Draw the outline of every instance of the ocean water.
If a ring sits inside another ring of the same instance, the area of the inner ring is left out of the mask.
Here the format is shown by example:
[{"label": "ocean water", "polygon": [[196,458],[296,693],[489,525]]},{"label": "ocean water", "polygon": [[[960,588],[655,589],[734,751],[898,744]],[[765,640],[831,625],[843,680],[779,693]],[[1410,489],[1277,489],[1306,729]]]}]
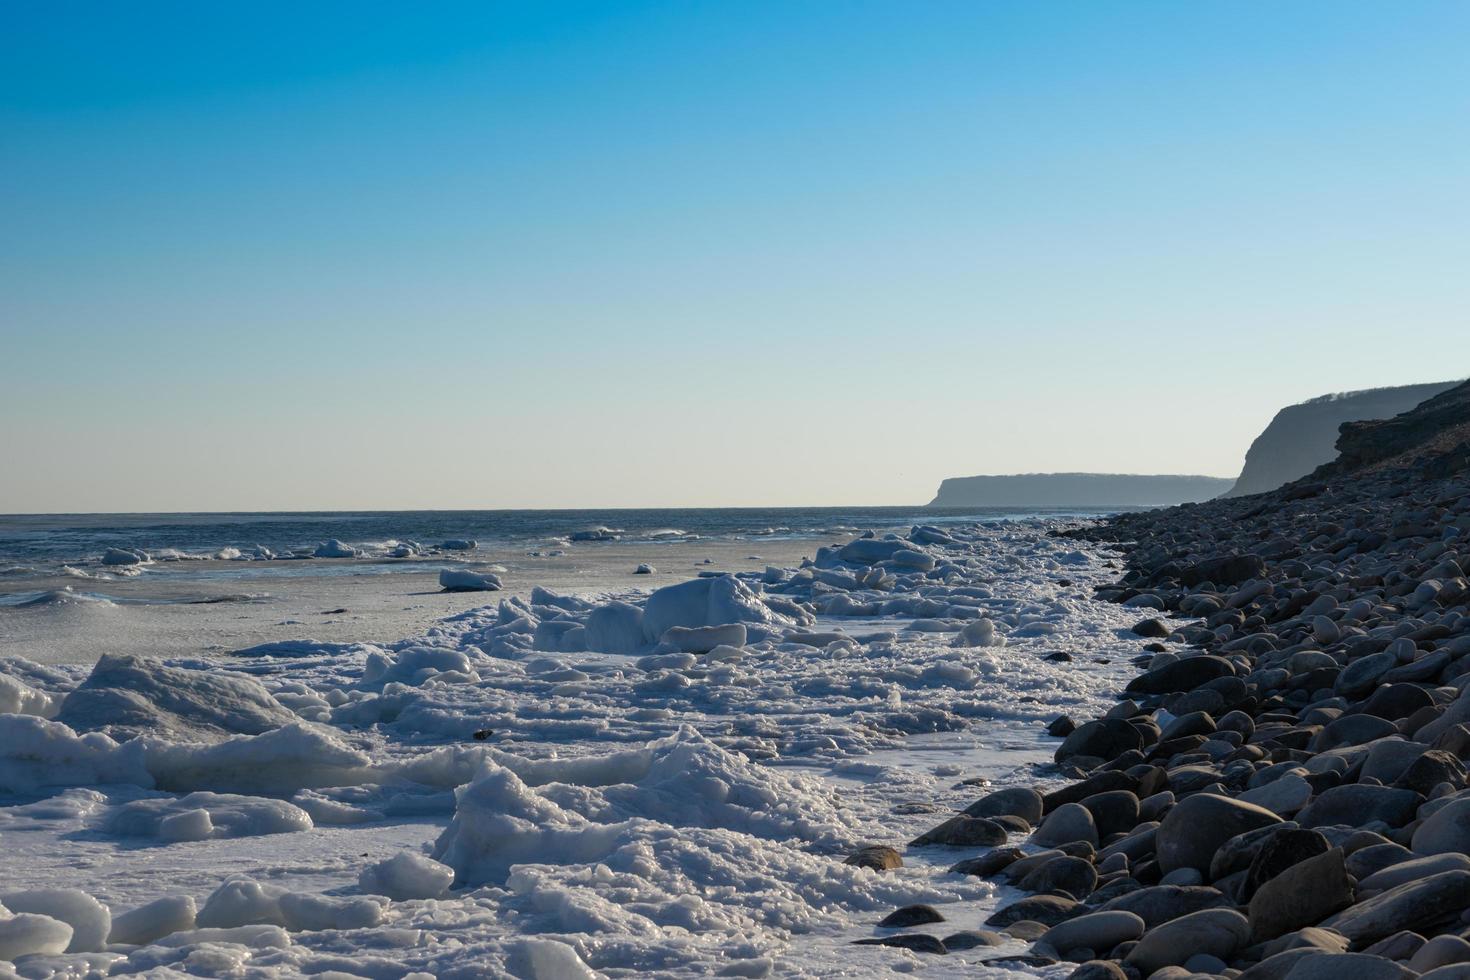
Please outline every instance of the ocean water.
[{"label": "ocean water", "polygon": [[480,550],[564,545],[573,533],[598,526],[613,529],[621,541],[671,541],[697,539],[744,540],[812,539],[860,529],[885,529],[916,524],[946,524],[1080,513],[1076,511],[1031,511],[1017,508],[977,509],[934,509],[919,507],[850,507],[846,508],[733,508],[558,510],[414,511],[49,515],[0,515],[0,573],[22,574],[96,562],[109,547],[144,550],[157,557],[211,558],[225,549],[250,550],[260,545],[283,557],[312,550],[322,542],[333,538],[363,550],[369,557],[403,540],[434,546],[452,539],[474,539]]}]

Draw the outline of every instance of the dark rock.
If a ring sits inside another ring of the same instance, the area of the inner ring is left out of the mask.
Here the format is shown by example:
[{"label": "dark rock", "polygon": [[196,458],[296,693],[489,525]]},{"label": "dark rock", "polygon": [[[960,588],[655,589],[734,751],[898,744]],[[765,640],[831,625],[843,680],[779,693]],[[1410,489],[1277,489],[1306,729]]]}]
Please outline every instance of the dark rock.
[{"label": "dark rock", "polygon": [[1019,887],[1025,891],[1045,893],[1063,893],[1079,900],[1084,898],[1096,887],[1097,873],[1091,862],[1079,857],[1059,857],[1047,862],[1026,875],[1019,883]]},{"label": "dark rock", "polygon": [[996,791],[968,806],[964,812],[969,816],[989,818],[1004,815],[1012,815],[1020,817],[1032,825],[1039,823],[1043,815],[1043,801],[1040,793],[1030,788],[1018,787]]},{"label": "dark rock", "polygon": [[1354,948],[1360,949],[1370,943],[1404,929],[1428,930],[1439,923],[1457,919],[1470,902],[1470,871],[1448,871],[1394,888],[1351,906],[1321,923],[1347,937]]},{"label": "dark rock", "polygon": [[886,928],[905,928],[932,923],[945,921],[944,916],[931,906],[922,904],[916,904],[899,908],[887,916],[878,923],[879,927]]},{"label": "dark rock", "polygon": [[1165,638],[1171,634],[1172,630],[1159,619],[1152,618],[1143,620],[1132,627],[1131,631],[1136,635],[1144,637]]},{"label": "dark rock", "polygon": [[1294,865],[1327,852],[1331,849],[1326,837],[1317,831],[1286,828],[1271,835],[1257,851],[1249,866],[1241,891],[1241,898],[1248,901],[1260,887]]},{"label": "dark rock", "polygon": [[892,870],[903,866],[902,858],[894,848],[883,845],[869,845],[860,848],[846,858],[844,864],[868,868],[878,871]]},{"label": "dark rock", "polygon": [[927,934],[912,933],[855,940],[854,945],[876,945],[901,948],[916,952],[943,955],[949,951],[940,940]]},{"label": "dark rock", "polygon": [[1048,895],[1038,895],[1022,899],[998,910],[985,920],[985,925],[1003,927],[1024,920],[1034,921],[1050,926],[1080,914],[1084,909],[1074,900],[1060,896]]},{"label": "dark rock", "polygon": [[1234,669],[1230,662],[1220,657],[1206,656],[1186,657],[1175,662],[1152,669],[1137,677],[1124,688],[1128,693],[1161,694],[1191,690],[1217,678],[1234,675]]},{"label": "dark rock", "polygon": [[1092,814],[1099,839],[1106,839],[1114,834],[1130,831],[1139,821],[1139,799],[1135,793],[1127,790],[1116,790],[1092,795],[1083,799],[1080,804]]},{"label": "dark rock", "polygon": [[1004,827],[991,820],[961,814],[948,820],[912,841],[909,846],[943,845],[950,846],[994,846],[1006,843],[1008,834]]},{"label": "dark rock", "polygon": [[1295,863],[1260,885],[1250,900],[1249,913],[1253,942],[1264,942],[1289,931],[1320,922],[1323,918],[1352,904],[1354,896],[1353,884],[1346,871],[1341,848],[1334,848]]},{"label": "dark rock", "polygon": [[1203,872],[1209,872],[1212,857],[1221,844],[1238,834],[1281,822],[1279,817],[1263,808],[1222,796],[1201,793],[1187,798],[1176,804],[1163,819],[1156,838],[1156,853],[1160,868],[1166,873],[1181,868],[1190,867]]},{"label": "dark rock", "polygon": [[987,930],[965,930],[945,937],[942,941],[947,951],[956,952],[978,948],[1002,945],[1007,940],[1003,935]]},{"label": "dark rock", "polygon": [[1217,889],[1205,886],[1156,885],[1139,889],[1108,901],[1101,906],[1102,910],[1118,910],[1132,912],[1144,920],[1146,926],[1151,929],[1174,918],[1197,911],[1229,904],[1225,896]]},{"label": "dark rock", "polygon": [[1065,737],[1075,730],[1076,725],[1072,718],[1066,715],[1062,715],[1052,721],[1048,725],[1046,730],[1048,735],[1055,737]]},{"label": "dark rock", "polygon": [[1131,749],[1142,748],[1143,740],[1136,727],[1123,720],[1111,719],[1101,719],[1085,723],[1068,735],[1055,752],[1055,761],[1060,763],[1069,758],[1077,756],[1089,756],[1109,761]]},{"label": "dark rock", "polygon": [[988,877],[998,873],[1023,856],[1023,852],[1018,848],[997,848],[977,857],[959,862],[948,869],[949,872]]},{"label": "dark rock", "polygon": [[1337,824],[1361,825],[1381,821],[1392,827],[1402,826],[1412,818],[1421,798],[1414,791],[1381,786],[1358,784],[1345,784],[1325,791],[1319,795],[1298,814],[1297,819],[1301,826],[1309,828]]}]

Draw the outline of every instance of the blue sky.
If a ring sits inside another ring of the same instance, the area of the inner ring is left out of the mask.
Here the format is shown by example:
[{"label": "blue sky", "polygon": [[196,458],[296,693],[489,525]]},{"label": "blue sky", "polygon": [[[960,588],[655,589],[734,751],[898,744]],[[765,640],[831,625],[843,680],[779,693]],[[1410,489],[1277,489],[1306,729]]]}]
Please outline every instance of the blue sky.
[{"label": "blue sky", "polygon": [[1470,225],[1470,6],[1457,2],[973,2],[958,3],[9,4],[0,13],[0,431],[0,511],[916,503],[952,474],[1080,469],[1234,474],[1249,441],[1281,406],[1324,392],[1469,375]]}]

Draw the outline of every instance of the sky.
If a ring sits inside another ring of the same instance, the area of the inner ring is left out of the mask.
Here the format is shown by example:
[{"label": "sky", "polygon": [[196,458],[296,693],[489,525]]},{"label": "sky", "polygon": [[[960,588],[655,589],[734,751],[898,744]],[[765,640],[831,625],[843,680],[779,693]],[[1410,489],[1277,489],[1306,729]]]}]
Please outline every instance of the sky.
[{"label": "sky", "polygon": [[1442,2],[976,0],[522,3],[61,3],[0,6],[0,512],[919,504],[949,475],[1047,471],[1237,474],[1245,449],[1280,407],[1327,392],[1470,376],[1470,3]]}]

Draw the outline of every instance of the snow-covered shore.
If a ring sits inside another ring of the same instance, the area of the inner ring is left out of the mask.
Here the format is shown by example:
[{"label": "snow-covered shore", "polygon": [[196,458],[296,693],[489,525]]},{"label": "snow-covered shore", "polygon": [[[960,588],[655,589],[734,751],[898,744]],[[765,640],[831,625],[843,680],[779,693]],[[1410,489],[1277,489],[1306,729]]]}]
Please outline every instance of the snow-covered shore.
[{"label": "snow-covered shore", "polygon": [[651,593],[525,589],[494,602],[459,594],[466,608],[397,643],[272,642],[217,659],[106,657],[96,666],[41,666],[14,657],[0,661],[0,781],[0,823],[7,851],[0,947],[25,977],[94,968],[116,974],[168,969],[198,975],[290,975],[331,971],[370,977],[437,976],[851,975],[879,971],[967,972],[1021,944],[923,960],[901,949],[851,945],[897,904],[933,903],[957,929],[978,924],[999,898],[992,885],[944,870],[976,848],[909,848],[903,868],[882,872],[842,863],[861,844],[903,844],[980,794],[977,782],[1045,781],[1042,724],[1060,711],[1095,712],[1132,669],[1119,644],[1131,611],[1092,601],[1090,585],[1112,577],[1103,557],[1046,534],[1057,522],[1029,521],[914,531],[818,551],[811,563],[690,579]]}]

